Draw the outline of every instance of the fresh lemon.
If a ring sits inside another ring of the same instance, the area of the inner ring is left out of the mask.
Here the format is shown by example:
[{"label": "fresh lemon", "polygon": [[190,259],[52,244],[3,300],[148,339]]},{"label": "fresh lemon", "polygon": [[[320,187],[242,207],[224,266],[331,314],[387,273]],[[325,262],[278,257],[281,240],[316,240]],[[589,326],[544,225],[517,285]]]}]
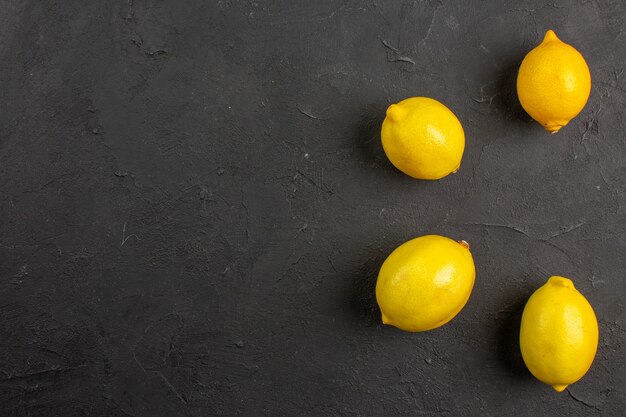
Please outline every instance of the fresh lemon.
[{"label": "fresh lemon", "polygon": [[553,276],[531,296],[526,305],[522,317],[520,335],[520,345],[523,359],[531,373],[541,381],[553,387],[556,391],[561,392],[569,385],[583,377],[590,367],[596,352],[598,341],[598,323],[592,307],[583,295],[576,290],[571,280],[563,277]]},{"label": "fresh lemon", "polygon": [[459,242],[438,235],[428,235],[413,239],[396,248],[384,262],[379,273],[376,288],[376,296],[382,315],[382,322],[410,332],[424,331],[436,328],[448,322],[457,315],[469,299],[475,280],[475,266],[467,243],[463,241]]},{"label": "fresh lemon", "polygon": [[442,178],[459,169],[465,146],[465,138],[462,125],[452,111],[436,100],[425,97],[412,97],[390,106],[387,110],[382,126],[381,137],[384,150],[391,163],[397,168],[409,176],[419,179],[433,180]]},{"label": "fresh lemon", "polygon": [[560,40],[552,30],[548,30],[542,43],[528,53],[522,62],[519,71],[517,81],[517,91],[521,105],[530,116],[545,127],[550,133],[555,133],[581,112],[588,99],[591,87],[591,78],[588,66],[583,57],[576,49]]}]

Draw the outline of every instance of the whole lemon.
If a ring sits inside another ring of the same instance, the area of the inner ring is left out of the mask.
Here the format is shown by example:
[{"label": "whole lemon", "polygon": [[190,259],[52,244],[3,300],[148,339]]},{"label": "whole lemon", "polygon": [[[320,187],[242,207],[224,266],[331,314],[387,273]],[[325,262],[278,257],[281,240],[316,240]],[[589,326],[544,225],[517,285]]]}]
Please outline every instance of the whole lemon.
[{"label": "whole lemon", "polygon": [[576,290],[570,279],[558,276],[553,276],[531,296],[526,305],[522,317],[520,335],[520,347],[525,364],[533,375],[559,392],[563,391],[566,387],[582,378],[591,366],[596,352],[598,341],[598,324],[593,308],[582,294]]},{"label": "whole lemon", "polygon": [[433,180],[442,178],[459,169],[465,146],[465,138],[462,125],[452,111],[436,100],[425,97],[411,97],[388,107],[382,126],[381,137],[384,150],[391,163],[397,168],[409,176],[419,179]]},{"label": "whole lemon", "polygon": [[588,66],[583,57],[576,49],[560,40],[552,30],[548,30],[542,43],[528,53],[522,62],[519,71],[517,81],[517,92],[521,105],[529,115],[551,133],[555,133],[581,112],[588,99],[591,87],[591,78]]},{"label": "whole lemon", "polygon": [[383,264],[379,273],[376,288],[376,298],[382,314],[382,322],[410,332],[424,331],[436,328],[448,322],[457,315],[469,299],[475,280],[475,266],[467,243],[463,241],[459,242],[438,235],[425,235],[411,240],[401,245],[390,254]]}]

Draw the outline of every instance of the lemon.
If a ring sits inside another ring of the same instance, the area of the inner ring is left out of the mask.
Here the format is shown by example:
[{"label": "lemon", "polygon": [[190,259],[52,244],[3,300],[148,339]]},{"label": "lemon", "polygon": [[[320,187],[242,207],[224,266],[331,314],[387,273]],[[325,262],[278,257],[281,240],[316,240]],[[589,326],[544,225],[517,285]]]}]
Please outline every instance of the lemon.
[{"label": "lemon", "polygon": [[522,62],[519,71],[517,81],[517,90],[519,99],[522,106],[528,114],[550,132],[555,133],[581,112],[588,99],[591,87],[591,78],[588,66],[583,57],[576,49],[560,40],[552,30],[548,30],[542,43],[528,53]]},{"label": "lemon", "polygon": [[592,307],[583,295],[576,290],[571,280],[560,276],[553,276],[531,296],[526,305],[522,317],[520,335],[520,347],[525,364],[533,375],[541,381],[553,387],[556,391],[561,392],[569,385],[583,377],[590,367],[596,352],[598,341],[598,323]]},{"label": "lemon", "polygon": [[463,241],[459,242],[438,235],[428,235],[413,239],[401,245],[390,254],[383,264],[378,276],[376,288],[376,296],[382,315],[382,322],[410,332],[424,331],[436,328],[448,322],[457,315],[469,299],[475,280],[475,266],[467,243]]},{"label": "lemon", "polygon": [[432,180],[439,179],[459,169],[465,146],[465,138],[462,125],[452,111],[436,100],[425,97],[411,97],[388,107],[382,126],[381,137],[384,150],[391,163],[402,172],[414,178]]}]

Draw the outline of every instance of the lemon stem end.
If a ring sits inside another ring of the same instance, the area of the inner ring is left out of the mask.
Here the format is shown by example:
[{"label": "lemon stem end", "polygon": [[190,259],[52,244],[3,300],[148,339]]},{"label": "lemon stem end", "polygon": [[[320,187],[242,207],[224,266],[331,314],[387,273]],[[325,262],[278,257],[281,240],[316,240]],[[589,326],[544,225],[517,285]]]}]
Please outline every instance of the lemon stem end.
[{"label": "lemon stem end", "polygon": [[569,279],[564,277],[558,276],[552,276],[548,281],[549,284],[556,286],[574,289],[574,285],[572,281]]},{"label": "lemon stem end", "polygon": [[564,125],[544,125],[544,128],[549,132],[552,134],[556,134],[563,126]]}]

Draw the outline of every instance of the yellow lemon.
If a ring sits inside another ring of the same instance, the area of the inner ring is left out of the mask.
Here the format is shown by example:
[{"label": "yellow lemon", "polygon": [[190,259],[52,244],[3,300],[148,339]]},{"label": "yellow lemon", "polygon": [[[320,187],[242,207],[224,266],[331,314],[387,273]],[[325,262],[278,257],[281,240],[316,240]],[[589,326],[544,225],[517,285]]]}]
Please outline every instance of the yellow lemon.
[{"label": "yellow lemon", "polygon": [[475,266],[467,243],[463,241],[459,242],[438,235],[428,235],[413,239],[401,245],[390,254],[383,264],[379,273],[376,288],[376,296],[382,315],[382,322],[403,330],[413,332],[424,331],[436,328],[448,322],[457,315],[469,299],[475,280]]},{"label": "yellow lemon", "polygon": [[560,40],[552,30],[548,30],[542,43],[528,53],[522,62],[519,71],[517,81],[517,92],[521,105],[530,116],[545,127],[550,133],[555,133],[581,112],[588,99],[591,87],[591,78],[588,66],[583,57],[576,49]]},{"label": "yellow lemon", "polygon": [[526,305],[522,317],[520,335],[520,347],[525,364],[533,375],[541,381],[553,387],[556,391],[561,392],[569,385],[583,377],[590,367],[596,352],[598,341],[598,323],[592,307],[583,295],[576,290],[571,280],[563,277],[553,276],[531,296]]},{"label": "yellow lemon", "polygon": [[436,100],[425,97],[412,97],[392,105],[387,109],[386,117],[383,121],[381,135],[383,148],[388,158],[394,166],[406,174],[414,178],[432,180],[439,179],[459,169],[465,146],[465,138],[462,125],[452,111]]}]

